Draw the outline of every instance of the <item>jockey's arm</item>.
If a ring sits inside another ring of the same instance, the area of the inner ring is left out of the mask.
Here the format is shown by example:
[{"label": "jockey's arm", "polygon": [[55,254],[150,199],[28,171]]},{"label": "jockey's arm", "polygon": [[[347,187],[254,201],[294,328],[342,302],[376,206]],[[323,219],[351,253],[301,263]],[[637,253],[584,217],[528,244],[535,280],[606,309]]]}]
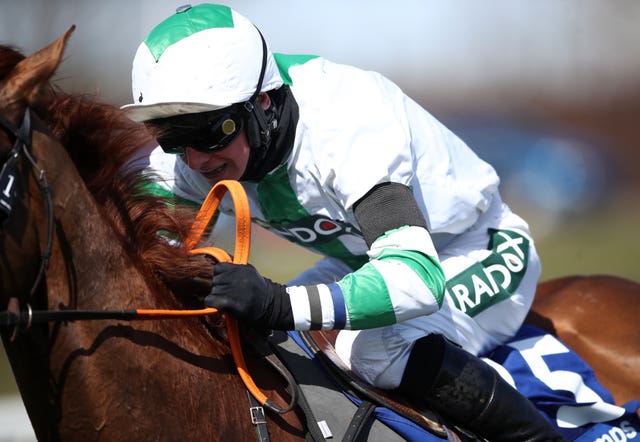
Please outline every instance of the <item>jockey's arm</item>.
[{"label": "jockey's arm", "polygon": [[364,329],[388,325],[435,312],[442,304],[445,279],[423,215],[408,187],[398,183],[383,183],[373,188],[354,205],[354,214],[369,248],[369,262],[356,271],[347,274],[335,283],[299,286],[291,285],[286,289],[290,299],[295,329]]},{"label": "jockey's arm", "polygon": [[369,262],[335,282],[306,285],[281,285],[262,277],[253,266],[224,263],[215,266],[211,293],[205,300],[205,305],[222,309],[241,319],[263,328],[304,330],[313,329],[363,329],[385,326],[435,312],[441,307],[444,294],[445,279],[424,218],[409,188],[399,183],[384,183],[374,187],[354,205],[354,214],[369,248]]}]

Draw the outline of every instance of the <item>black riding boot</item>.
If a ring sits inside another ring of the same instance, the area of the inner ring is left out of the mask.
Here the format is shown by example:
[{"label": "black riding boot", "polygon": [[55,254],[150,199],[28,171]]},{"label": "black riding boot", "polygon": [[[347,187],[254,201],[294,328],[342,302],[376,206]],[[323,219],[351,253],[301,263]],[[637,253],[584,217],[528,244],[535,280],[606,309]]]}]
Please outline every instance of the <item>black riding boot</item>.
[{"label": "black riding boot", "polygon": [[483,361],[446,340],[442,335],[433,334],[417,340],[412,351],[399,388],[402,393],[415,399],[423,401],[435,410],[450,418],[456,424],[490,441],[516,441],[521,442],[546,441],[561,441],[565,440],[540,413],[530,401],[502,379],[496,371]]}]

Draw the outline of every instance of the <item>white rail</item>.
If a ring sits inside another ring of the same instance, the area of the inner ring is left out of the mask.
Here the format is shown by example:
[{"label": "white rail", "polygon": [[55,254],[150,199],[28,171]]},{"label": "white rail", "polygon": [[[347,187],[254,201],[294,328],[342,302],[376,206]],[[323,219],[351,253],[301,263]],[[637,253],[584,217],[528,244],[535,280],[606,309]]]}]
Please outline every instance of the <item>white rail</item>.
[{"label": "white rail", "polygon": [[36,439],[33,430],[22,401],[20,397],[16,396],[0,396],[0,442],[34,442]]}]

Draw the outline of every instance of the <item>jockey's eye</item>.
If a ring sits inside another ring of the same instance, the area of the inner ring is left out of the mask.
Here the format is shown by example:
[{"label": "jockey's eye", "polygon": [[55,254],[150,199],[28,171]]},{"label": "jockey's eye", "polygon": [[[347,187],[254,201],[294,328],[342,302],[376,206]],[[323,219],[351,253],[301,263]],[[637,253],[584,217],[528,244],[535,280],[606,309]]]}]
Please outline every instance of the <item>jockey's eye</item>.
[{"label": "jockey's eye", "polygon": [[157,141],[164,151],[168,153],[183,155],[188,147],[201,152],[214,152],[224,148],[237,137],[243,126],[243,118],[241,106],[233,106],[221,110],[199,113],[182,115],[149,121],[145,123],[156,136]]}]

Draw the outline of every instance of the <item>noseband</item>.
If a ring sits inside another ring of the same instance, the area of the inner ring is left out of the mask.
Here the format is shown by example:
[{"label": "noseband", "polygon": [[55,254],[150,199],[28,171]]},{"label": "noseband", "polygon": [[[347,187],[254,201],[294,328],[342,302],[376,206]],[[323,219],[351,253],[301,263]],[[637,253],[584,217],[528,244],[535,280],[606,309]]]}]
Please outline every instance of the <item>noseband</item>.
[{"label": "noseband", "polygon": [[[38,185],[42,195],[46,220],[46,237],[45,246],[41,253],[41,259],[38,273],[29,293],[29,298],[32,297],[40,283],[48,266],[51,254],[53,235],[54,218],[52,197],[44,169],[38,167],[30,151],[32,143],[31,110],[26,108],[22,122],[19,128],[6,118],[0,114],[0,125],[14,142],[12,149],[6,155],[0,173],[0,222],[3,228],[6,221],[11,215],[18,193],[17,185],[19,160],[22,155],[26,158],[38,176]],[[17,298],[11,298],[9,309],[19,308]],[[31,306],[27,307],[31,312]]]}]

